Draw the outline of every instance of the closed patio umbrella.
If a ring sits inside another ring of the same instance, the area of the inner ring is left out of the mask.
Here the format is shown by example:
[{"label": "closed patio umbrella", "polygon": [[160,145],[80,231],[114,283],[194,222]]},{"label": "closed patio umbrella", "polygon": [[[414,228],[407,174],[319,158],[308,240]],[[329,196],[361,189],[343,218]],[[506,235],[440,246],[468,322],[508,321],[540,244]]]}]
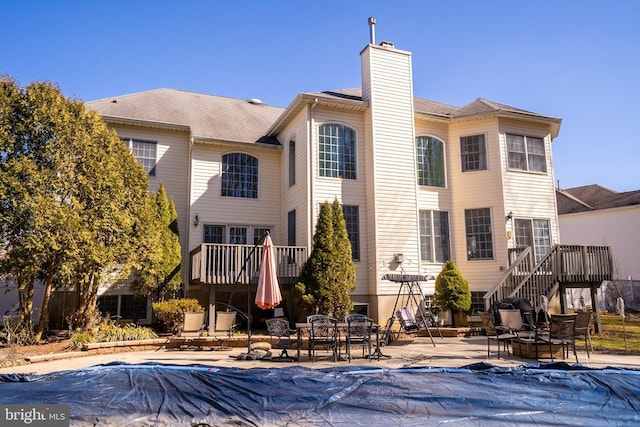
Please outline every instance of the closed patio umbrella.
[{"label": "closed patio umbrella", "polygon": [[255,302],[257,306],[263,309],[270,309],[279,305],[282,300],[281,293],[277,277],[275,258],[273,252],[273,245],[270,236],[267,234],[264,239],[263,244],[263,256],[260,268]]}]

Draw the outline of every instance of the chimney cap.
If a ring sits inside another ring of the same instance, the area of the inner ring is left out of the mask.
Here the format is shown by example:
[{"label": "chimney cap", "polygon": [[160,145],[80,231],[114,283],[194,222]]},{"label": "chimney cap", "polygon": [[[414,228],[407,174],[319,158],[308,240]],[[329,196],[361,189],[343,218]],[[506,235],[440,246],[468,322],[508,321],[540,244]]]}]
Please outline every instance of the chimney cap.
[{"label": "chimney cap", "polygon": [[380,44],[380,46],[385,47],[394,48],[394,43],[390,41],[382,41]]}]

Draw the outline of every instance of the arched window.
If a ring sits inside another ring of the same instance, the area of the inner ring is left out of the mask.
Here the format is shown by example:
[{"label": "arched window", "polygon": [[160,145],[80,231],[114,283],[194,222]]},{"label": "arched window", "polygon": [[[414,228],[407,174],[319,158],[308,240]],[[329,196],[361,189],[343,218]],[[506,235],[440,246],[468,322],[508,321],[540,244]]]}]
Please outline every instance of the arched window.
[{"label": "arched window", "polygon": [[319,175],[323,177],[334,177],[346,179],[356,179],[356,160],[355,149],[356,135],[355,130],[340,124],[326,124],[319,127]]},{"label": "arched window", "polygon": [[418,178],[418,185],[426,186],[445,187],[444,149],[444,143],[440,140],[432,137],[424,136],[420,136],[416,138],[416,155]]},{"label": "arched window", "polygon": [[222,156],[222,176],[221,195],[227,197],[250,198],[257,199],[258,195],[258,159],[250,155],[242,153],[230,153]]}]

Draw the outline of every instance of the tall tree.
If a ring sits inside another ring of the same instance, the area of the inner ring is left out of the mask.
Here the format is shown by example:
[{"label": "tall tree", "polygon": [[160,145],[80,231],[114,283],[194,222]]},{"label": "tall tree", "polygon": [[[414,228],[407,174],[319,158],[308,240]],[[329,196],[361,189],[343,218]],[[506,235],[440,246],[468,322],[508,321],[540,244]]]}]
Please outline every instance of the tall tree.
[{"label": "tall tree", "polygon": [[18,281],[21,316],[27,323],[31,316],[34,280],[40,280],[46,285],[36,336],[36,340],[41,334],[46,321],[49,298],[54,287],[61,284],[75,284],[78,298],[77,327],[89,326],[95,312],[98,286],[106,279],[111,280],[126,274],[138,255],[140,244],[136,231],[140,224],[148,184],[146,174],[114,132],[109,131],[98,115],[86,109],[82,102],[64,97],[53,83],[35,82],[23,88],[10,78],[2,76],[0,84],[0,200],[2,211],[0,218],[1,240],[4,244],[5,254],[0,261],[1,270],[10,274]]},{"label": "tall tree", "polygon": [[148,245],[143,253],[141,261],[137,267],[136,276],[132,284],[132,289],[137,295],[151,296],[156,300],[164,300],[165,296],[174,294],[180,289],[181,281],[179,273],[181,258],[181,249],[177,222],[178,218],[173,200],[168,199],[165,189],[161,181],[157,192],[150,194],[149,199],[152,208],[146,231]]},{"label": "tall tree", "polygon": [[347,229],[342,207],[336,197],[332,205],[333,243],[332,248],[335,255],[335,262],[334,269],[336,272],[336,286],[334,298],[334,312],[339,313],[338,317],[342,317],[353,310],[353,306],[350,295],[355,289],[355,281],[356,277],[353,259],[352,248]]},{"label": "tall tree", "polygon": [[312,313],[321,313],[339,318],[349,313],[353,306],[349,294],[355,287],[355,269],[351,256],[351,248],[341,207],[336,200],[332,206],[327,201],[321,205],[313,240],[313,251],[303,266],[301,274],[296,285],[297,299],[300,311],[300,317]]}]

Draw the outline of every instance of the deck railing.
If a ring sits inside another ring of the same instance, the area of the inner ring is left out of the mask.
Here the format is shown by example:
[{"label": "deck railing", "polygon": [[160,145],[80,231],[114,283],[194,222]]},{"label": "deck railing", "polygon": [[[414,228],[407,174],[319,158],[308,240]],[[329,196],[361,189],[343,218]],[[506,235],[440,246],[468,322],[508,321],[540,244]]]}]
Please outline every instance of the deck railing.
[{"label": "deck railing", "polygon": [[[244,284],[256,282],[263,255],[263,250],[262,246],[255,247],[250,245],[215,244],[203,243],[190,252],[191,268],[190,278],[192,283],[198,283],[216,285],[240,283]],[[302,266],[307,258],[307,251],[306,247],[288,246],[274,246],[274,254],[276,261],[277,276],[284,283],[290,283],[298,277]]]},{"label": "deck railing", "polygon": [[533,265],[533,256],[529,247],[510,252],[509,256],[511,264],[497,284],[484,295],[486,309],[496,302],[506,298],[524,298],[536,304],[542,294],[550,298],[560,283],[589,283],[600,282],[612,279],[612,260],[609,246],[561,245],[555,245],[539,262]]}]

